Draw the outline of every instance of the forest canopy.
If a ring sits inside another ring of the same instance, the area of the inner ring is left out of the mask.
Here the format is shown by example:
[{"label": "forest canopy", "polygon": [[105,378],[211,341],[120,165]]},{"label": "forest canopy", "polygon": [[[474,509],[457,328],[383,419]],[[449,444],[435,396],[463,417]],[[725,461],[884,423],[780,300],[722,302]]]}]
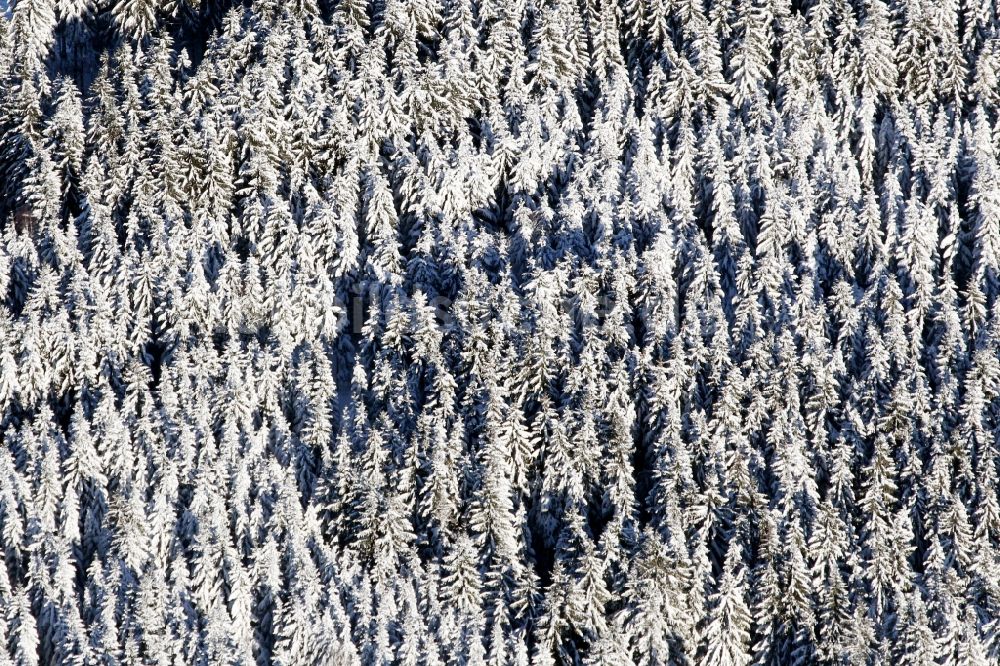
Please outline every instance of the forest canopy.
[{"label": "forest canopy", "polygon": [[1000,663],[1000,305],[1000,18],[995,0],[9,0],[0,38],[0,664],[476,665],[972,665]]}]

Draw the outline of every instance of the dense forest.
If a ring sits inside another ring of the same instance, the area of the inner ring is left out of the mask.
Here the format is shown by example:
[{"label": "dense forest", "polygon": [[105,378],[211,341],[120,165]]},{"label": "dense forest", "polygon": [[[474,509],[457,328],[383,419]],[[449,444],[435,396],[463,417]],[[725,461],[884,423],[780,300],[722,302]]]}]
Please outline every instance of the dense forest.
[{"label": "dense forest", "polygon": [[9,0],[0,30],[0,666],[111,665],[810,665],[964,666],[1000,663],[1000,9],[992,0]]}]

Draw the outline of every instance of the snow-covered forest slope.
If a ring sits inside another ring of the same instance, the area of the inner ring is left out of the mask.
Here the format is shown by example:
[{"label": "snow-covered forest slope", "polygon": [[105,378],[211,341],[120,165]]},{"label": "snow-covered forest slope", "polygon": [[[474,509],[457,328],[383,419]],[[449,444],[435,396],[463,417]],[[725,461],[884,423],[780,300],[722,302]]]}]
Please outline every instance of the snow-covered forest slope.
[{"label": "snow-covered forest slope", "polygon": [[11,0],[0,40],[0,665],[527,665],[972,665],[1000,663],[1000,83],[1000,20],[996,0],[193,0]]}]

